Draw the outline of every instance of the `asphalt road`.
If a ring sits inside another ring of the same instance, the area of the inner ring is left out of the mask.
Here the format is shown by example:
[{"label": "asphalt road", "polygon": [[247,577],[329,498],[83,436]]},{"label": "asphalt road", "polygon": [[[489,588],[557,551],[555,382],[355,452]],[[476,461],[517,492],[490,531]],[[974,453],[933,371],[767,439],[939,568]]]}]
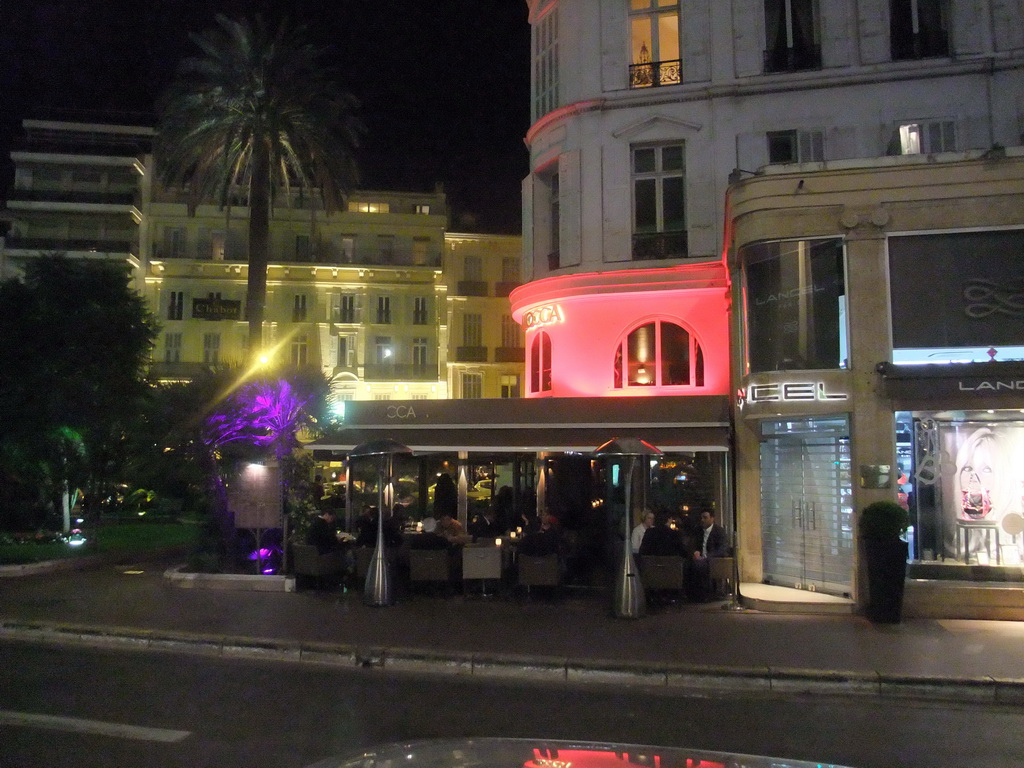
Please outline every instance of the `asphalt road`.
[{"label": "asphalt road", "polygon": [[429,737],[505,736],[618,741],[767,754],[866,768],[900,766],[1019,766],[1024,764],[1024,709],[874,700],[767,696],[689,697],[667,690],[484,681],[452,677],[400,675],[275,662],[218,659],[185,654],[102,650],[0,642],[0,768],[102,767],[195,768],[300,768],[332,754],[349,752],[377,743]]}]

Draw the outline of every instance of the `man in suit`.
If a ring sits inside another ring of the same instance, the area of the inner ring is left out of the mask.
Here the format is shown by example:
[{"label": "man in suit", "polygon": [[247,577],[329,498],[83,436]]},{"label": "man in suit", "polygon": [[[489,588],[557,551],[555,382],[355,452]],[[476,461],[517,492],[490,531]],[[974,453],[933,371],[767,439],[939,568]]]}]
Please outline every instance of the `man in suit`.
[{"label": "man in suit", "polygon": [[691,598],[699,602],[707,601],[711,596],[710,559],[717,557],[727,557],[729,553],[729,547],[726,533],[723,527],[715,522],[715,516],[713,510],[703,510],[700,516],[701,530],[698,541],[701,548],[693,552],[691,563],[691,577],[688,581],[692,589]]}]

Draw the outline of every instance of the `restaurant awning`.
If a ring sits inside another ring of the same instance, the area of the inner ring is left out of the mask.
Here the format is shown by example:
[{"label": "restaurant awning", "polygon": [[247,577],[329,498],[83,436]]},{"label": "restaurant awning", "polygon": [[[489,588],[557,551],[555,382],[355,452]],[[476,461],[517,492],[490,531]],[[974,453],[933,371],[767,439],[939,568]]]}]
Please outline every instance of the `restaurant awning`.
[{"label": "restaurant awning", "polygon": [[636,437],[658,446],[664,451],[726,451],[730,443],[729,403],[725,396],[665,396],[655,397],[490,399],[469,400],[347,401],[341,428],[306,446],[316,452],[343,453],[366,441],[385,438],[395,439],[419,453],[460,451],[495,453],[508,452],[589,452],[612,437]]}]

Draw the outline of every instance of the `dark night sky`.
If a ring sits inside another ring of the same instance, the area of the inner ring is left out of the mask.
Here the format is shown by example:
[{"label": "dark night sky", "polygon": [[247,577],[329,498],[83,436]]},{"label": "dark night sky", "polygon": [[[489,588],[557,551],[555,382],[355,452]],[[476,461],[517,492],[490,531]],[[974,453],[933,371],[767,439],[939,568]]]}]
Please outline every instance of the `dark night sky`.
[{"label": "dark night sky", "polygon": [[68,110],[86,110],[100,113],[151,112],[156,98],[172,76],[178,59],[195,51],[187,33],[207,28],[218,11],[234,16],[259,12],[272,19],[283,10],[310,28],[316,41],[329,46],[345,81],[341,84],[358,97],[368,129],[359,156],[363,187],[426,191],[443,182],[453,211],[453,228],[513,234],[520,228],[520,180],[527,172],[527,152],[523,143],[529,116],[529,35],[525,0],[175,0],[21,0],[0,5],[0,142],[4,189],[10,184],[9,146],[24,117],[88,117]]}]

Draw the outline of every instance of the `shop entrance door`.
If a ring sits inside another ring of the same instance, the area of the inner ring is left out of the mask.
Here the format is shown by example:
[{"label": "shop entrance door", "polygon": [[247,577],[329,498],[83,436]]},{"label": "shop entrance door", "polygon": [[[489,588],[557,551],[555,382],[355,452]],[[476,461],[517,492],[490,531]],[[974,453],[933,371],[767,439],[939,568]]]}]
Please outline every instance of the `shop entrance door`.
[{"label": "shop entrance door", "polygon": [[761,504],[764,579],[768,583],[847,596],[852,593],[853,519],[848,418],[841,416],[763,422],[760,451]]}]

